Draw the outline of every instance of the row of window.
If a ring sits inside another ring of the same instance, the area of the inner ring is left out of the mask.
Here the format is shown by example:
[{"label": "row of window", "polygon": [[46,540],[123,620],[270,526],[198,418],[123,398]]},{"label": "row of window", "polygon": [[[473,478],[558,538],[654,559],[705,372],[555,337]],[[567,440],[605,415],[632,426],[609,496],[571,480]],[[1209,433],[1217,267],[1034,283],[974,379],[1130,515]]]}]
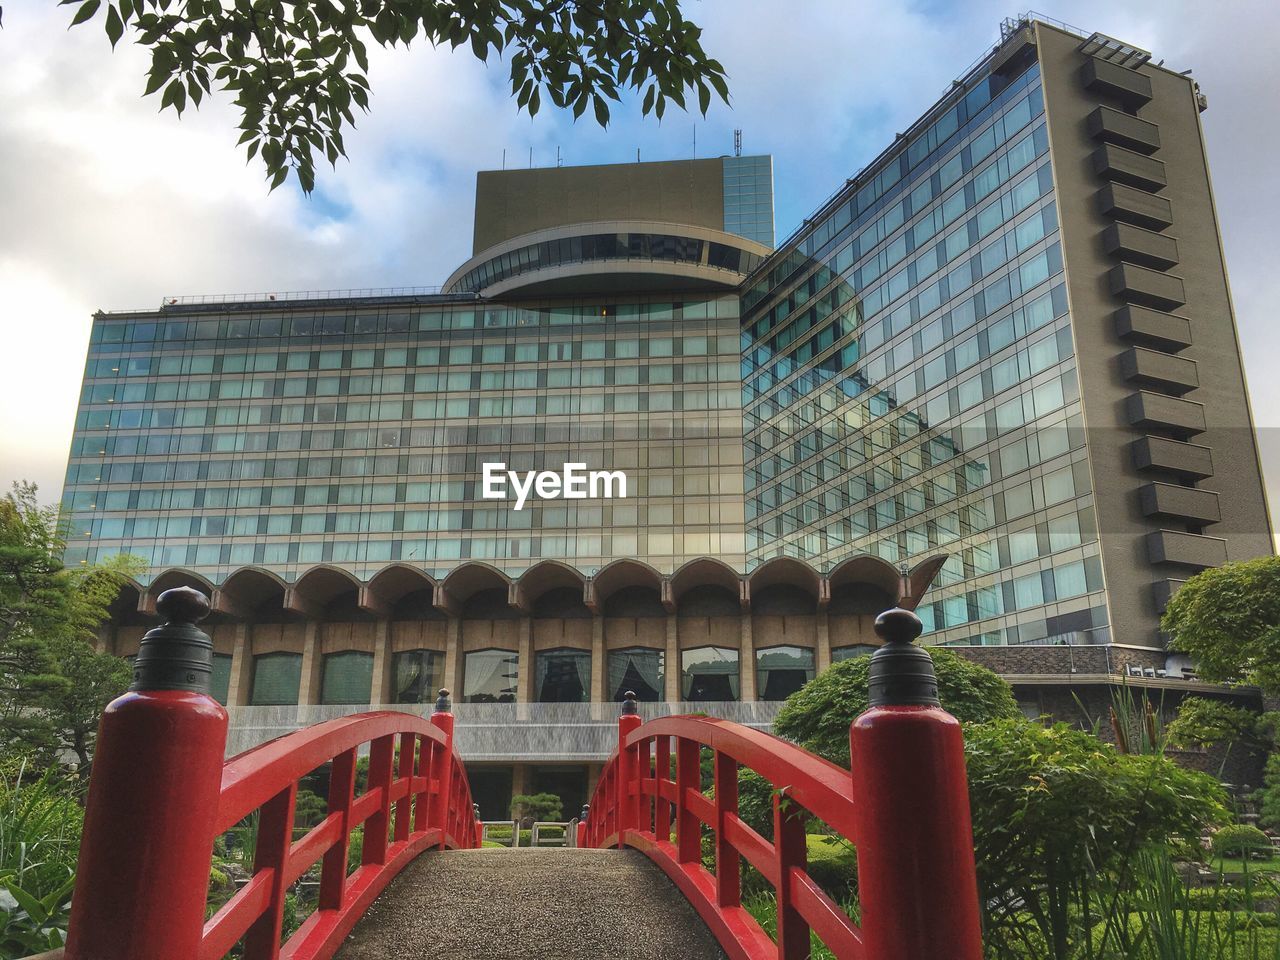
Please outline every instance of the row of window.
[{"label": "row of window", "polygon": [[[507,448],[536,445],[540,449],[559,444],[585,444],[618,441],[645,441],[660,450],[679,441],[713,438],[741,438],[741,419],[734,411],[715,415],[525,423],[503,422],[470,423],[390,424],[385,426],[285,430],[276,432],[275,439],[268,441],[268,448],[279,451],[360,449],[407,446],[420,448],[471,447]],[[162,428],[144,433],[118,433],[111,435],[77,435],[72,446],[72,457],[101,456],[160,456],[182,452],[200,452],[188,449],[188,432],[165,433]],[[253,405],[234,405],[237,426],[261,419]]]},{"label": "row of window", "polygon": [[[251,407],[243,417],[251,423],[326,423],[413,420],[594,415],[621,413],[673,413],[741,409],[740,389],[736,386],[717,389],[673,389],[626,391],[606,388],[599,391],[484,398],[476,396],[367,402],[329,402],[289,404],[267,404]],[[182,408],[108,406],[98,409],[81,409],[76,418],[76,431],[161,428],[207,425],[211,414],[214,422],[218,421],[218,409],[194,408],[189,414]],[[243,415],[229,413],[223,416],[239,418]]]},{"label": "row of window", "polygon": [[515,512],[505,502],[482,509],[455,509],[297,513],[278,511],[262,514],[218,514],[147,517],[96,517],[73,514],[72,529],[74,538],[127,539],[276,536],[281,535],[424,532],[453,530],[566,529],[597,527],[717,525],[742,521],[741,506],[714,500],[623,505],[609,509],[599,504],[547,502]]},{"label": "row of window", "polygon": [[637,557],[659,568],[671,569],[681,560],[713,555],[736,567],[742,567],[745,538],[740,528],[726,527],[683,528],[650,526],[631,530],[615,527],[579,530],[562,536],[546,534],[530,537],[484,536],[474,533],[467,537],[442,537],[427,539],[380,539],[215,543],[128,541],[101,548],[86,545],[84,541],[74,541],[63,556],[68,566],[92,563],[123,552],[137,556],[150,568],[187,567],[211,573],[247,565],[264,566],[279,570],[308,566],[320,562],[359,565],[363,574],[372,575],[377,565],[397,561],[414,562],[435,576],[444,577],[459,561],[477,559],[510,565],[509,560],[522,565],[542,558],[577,562],[581,566],[600,566],[619,557]]},{"label": "row of window", "polygon": [[[520,363],[546,363],[709,356],[738,353],[738,336],[713,334],[696,336],[614,337],[586,340],[514,340],[509,342],[427,346],[242,353],[218,353],[167,356],[155,353],[91,359],[86,368],[85,381],[155,376],[180,376],[187,378],[235,373],[301,372]],[[378,387],[404,392],[406,381],[385,373],[380,379],[369,381]],[[447,389],[495,389],[469,379]],[[141,399],[186,399],[182,397],[151,395]],[[85,402],[104,402],[83,396]]]},{"label": "row of window", "polygon": [[202,319],[194,315],[166,321],[126,320],[103,315],[93,326],[91,352],[101,345],[128,343],[180,343],[186,341],[248,340],[257,338],[397,335],[415,332],[466,331],[531,327],[576,326],[634,322],[677,323],[686,321],[738,317],[738,298],[726,297],[711,300],[581,304],[564,304],[539,308],[494,306],[450,306],[447,297],[438,306],[401,308],[395,305],[375,305],[369,308],[341,308],[316,314],[306,307],[307,313],[284,315],[282,311],[254,317]]},{"label": "row of window", "polygon": [[[687,701],[730,701],[739,699],[739,651],[733,648],[703,647],[681,651],[681,697]],[[562,648],[534,653],[535,702],[586,702],[590,700],[591,652]],[[470,703],[509,703],[517,701],[519,659],[513,650],[487,649],[465,653],[461,702]],[[607,653],[608,697],[617,702],[630,690],[642,701],[664,700],[665,656],[661,650],[633,646]],[[791,645],[756,650],[756,673],[759,700],[783,700],[814,677],[814,651]],[[320,702],[327,704],[370,704],[373,688],[373,654],[345,650],[323,657]],[[444,681],[444,653],[431,650],[411,650],[392,655],[392,703],[432,703]],[[254,656],[250,698],[252,705],[290,705],[298,703],[301,683],[302,654],[273,653]],[[217,653],[214,664],[213,694],[225,704],[229,688],[231,656]],[[832,650],[834,661],[872,651],[873,647],[857,646]]]},{"label": "row of window", "polygon": [[[734,362],[572,367],[541,369],[512,369],[447,374],[439,371],[409,375],[401,374],[263,379],[222,378],[213,381],[117,383],[87,383],[82,391],[81,403],[87,404],[256,399],[319,396],[354,397],[399,394],[514,392],[562,388],[731,382],[739,382],[739,361]],[[225,422],[213,415],[216,408],[187,407],[184,411],[183,426],[197,426]]]}]

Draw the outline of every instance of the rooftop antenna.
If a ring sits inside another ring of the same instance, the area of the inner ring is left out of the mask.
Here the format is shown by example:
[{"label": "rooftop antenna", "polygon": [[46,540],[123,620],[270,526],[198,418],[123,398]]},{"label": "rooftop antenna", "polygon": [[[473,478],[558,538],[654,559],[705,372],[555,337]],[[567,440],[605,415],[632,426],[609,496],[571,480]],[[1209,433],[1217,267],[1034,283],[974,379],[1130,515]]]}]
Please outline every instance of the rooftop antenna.
[{"label": "rooftop antenna", "polygon": [[696,130],[696,122],[693,126],[693,158],[696,158],[697,149]]},{"label": "rooftop antenna", "polygon": [[557,158],[556,163],[557,167],[562,167],[561,148],[558,144],[557,149]]},{"label": "rooftop antenna", "polygon": [[502,156],[502,170],[505,171],[506,157],[507,150],[503,147]]},{"label": "rooftop antenna", "polygon": [[641,152],[639,146],[636,149],[636,162],[639,163],[641,158]]},{"label": "rooftop antenna", "polygon": [[734,153],[735,157],[740,157],[742,152],[742,129],[734,129]]},{"label": "rooftop antenna", "polygon": [[529,168],[532,169],[533,167],[533,150],[532,145],[529,149]]}]

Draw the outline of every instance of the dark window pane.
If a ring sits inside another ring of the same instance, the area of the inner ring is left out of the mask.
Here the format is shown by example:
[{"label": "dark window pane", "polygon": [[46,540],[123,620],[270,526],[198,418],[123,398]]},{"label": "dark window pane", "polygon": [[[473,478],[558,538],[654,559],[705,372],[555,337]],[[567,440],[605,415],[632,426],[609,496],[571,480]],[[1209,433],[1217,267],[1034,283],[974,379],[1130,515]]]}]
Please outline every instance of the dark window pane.
[{"label": "dark window pane", "polygon": [[257,656],[254,660],[254,673],[250,700],[253,705],[274,705],[297,704],[300,688],[302,655],[293,653],[277,653]]}]

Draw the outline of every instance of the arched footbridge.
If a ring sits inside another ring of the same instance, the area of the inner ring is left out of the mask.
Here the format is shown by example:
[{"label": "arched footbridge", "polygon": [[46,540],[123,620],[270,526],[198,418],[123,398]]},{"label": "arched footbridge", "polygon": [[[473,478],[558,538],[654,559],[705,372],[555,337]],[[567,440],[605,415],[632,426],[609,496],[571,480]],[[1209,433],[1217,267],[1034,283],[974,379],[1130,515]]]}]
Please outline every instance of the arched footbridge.
[{"label": "arched footbridge", "polygon": [[[981,960],[978,901],[960,727],[938,704],[929,656],[913,644],[920,622],[904,609],[883,613],[876,625],[886,643],[872,660],[871,709],[851,725],[852,770],[843,769],[767,733],[707,716],[675,716],[642,723],[631,700],[620,705],[617,747],[603,771],[572,849],[483,849],[464,766],[453,746],[453,720],[445,694],[431,718],[383,710],[329,721],[290,734],[223,761],[228,714],[207,692],[211,646],[196,624],[208,609],[207,599],[190,588],[176,588],[156,605],[167,621],[143,638],[130,691],[110,705],[102,717],[66,948],[57,953],[68,960],[369,960],[385,958],[709,958],[800,960],[809,956],[814,935],[840,960]],[[856,846],[858,903],[838,904],[807,871],[806,824],[815,819]],[[254,824],[252,874],[215,913],[206,908],[215,840],[245,821]],[[321,768],[328,773],[327,810],[318,825],[294,827],[299,782]],[[743,906],[744,861],[772,888],[777,920],[766,931]],[[769,785],[770,822],[739,816],[739,772],[745,768]],[[315,911],[284,937],[292,887],[319,873]]]}]

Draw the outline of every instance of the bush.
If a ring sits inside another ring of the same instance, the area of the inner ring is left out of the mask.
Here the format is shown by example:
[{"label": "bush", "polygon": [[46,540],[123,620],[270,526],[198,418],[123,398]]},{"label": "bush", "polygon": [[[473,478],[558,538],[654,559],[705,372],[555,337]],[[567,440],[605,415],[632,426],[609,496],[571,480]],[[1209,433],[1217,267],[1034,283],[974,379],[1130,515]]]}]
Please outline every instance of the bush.
[{"label": "bush", "polygon": [[560,821],[562,817],[562,799],[558,796],[547,792],[530,795],[517,795],[512,798],[511,809],[513,819],[519,819],[522,824],[531,826],[534,821]]},{"label": "bush", "polygon": [[[849,731],[853,720],[867,709],[870,657],[858,657],[836,663],[787,699],[774,724],[774,732],[837,764],[849,767]],[[942,706],[964,724],[1021,717],[1010,686],[994,672],[941,648],[927,648],[933,659]]]},{"label": "bush", "polygon": [[1265,853],[1264,859],[1270,859],[1274,854],[1273,845],[1265,833],[1256,827],[1244,824],[1232,824],[1221,828],[1214,833],[1211,842],[1211,851],[1215,857],[1245,857],[1255,853]]},{"label": "bush", "polygon": [[59,788],[49,773],[41,779],[24,785],[0,783],[0,957],[24,957],[60,947],[65,938],[75,868],[84,814],[70,793]]}]

